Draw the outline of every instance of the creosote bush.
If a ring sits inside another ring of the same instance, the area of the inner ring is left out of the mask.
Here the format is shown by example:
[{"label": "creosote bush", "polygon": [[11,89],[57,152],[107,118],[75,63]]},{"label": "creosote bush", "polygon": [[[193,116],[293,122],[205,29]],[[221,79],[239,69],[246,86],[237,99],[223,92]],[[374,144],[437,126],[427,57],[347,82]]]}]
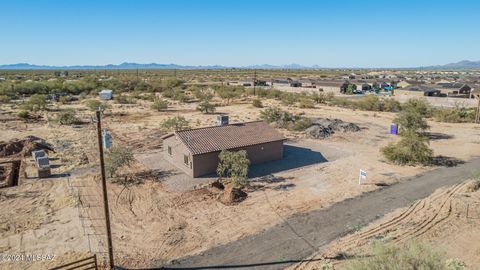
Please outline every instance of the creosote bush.
[{"label": "creosote bush", "polygon": [[413,130],[406,130],[402,132],[402,137],[399,142],[390,144],[386,146],[381,148],[381,152],[387,159],[389,161],[395,164],[402,165],[418,165],[416,164],[428,165],[431,163],[433,155],[433,151],[429,148],[428,143],[428,138],[419,134]]}]

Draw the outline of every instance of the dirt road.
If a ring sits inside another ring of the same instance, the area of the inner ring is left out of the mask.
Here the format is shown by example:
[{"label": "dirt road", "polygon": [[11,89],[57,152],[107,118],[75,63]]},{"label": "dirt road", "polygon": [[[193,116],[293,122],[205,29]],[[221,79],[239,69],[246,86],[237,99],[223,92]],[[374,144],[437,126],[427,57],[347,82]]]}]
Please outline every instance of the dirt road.
[{"label": "dirt road", "polygon": [[255,235],[249,236],[228,244],[210,249],[199,255],[182,258],[165,269],[282,269],[320,250],[331,241],[365,225],[398,208],[408,206],[416,200],[425,198],[438,188],[459,183],[480,172],[480,158],[476,158],[466,163],[448,168],[440,168],[371,193],[340,202],[328,208],[297,215],[288,218],[283,222]]}]

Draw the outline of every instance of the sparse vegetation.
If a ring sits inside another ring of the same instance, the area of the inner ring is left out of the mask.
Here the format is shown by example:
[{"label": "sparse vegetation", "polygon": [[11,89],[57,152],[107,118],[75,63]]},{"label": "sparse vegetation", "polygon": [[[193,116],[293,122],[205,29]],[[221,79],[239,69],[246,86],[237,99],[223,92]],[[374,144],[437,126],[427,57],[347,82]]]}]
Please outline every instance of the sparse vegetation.
[{"label": "sparse vegetation", "polygon": [[263,108],[263,104],[261,100],[259,99],[255,99],[252,101],[252,105],[257,108]]},{"label": "sparse vegetation", "polygon": [[85,101],[85,105],[92,111],[96,111],[100,109],[99,108],[103,110],[109,108],[106,104],[100,101],[95,99],[93,99]]},{"label": "sparse vegetation", "polygon": [[116,176],[119,169],[125,166],[129,166],[134,161],[134,157],[132,152],[130,148],[121,146],[115,146],[107,150],[105,154],[105,169],[110,178],[112,178]]},{"label": "sparse vegetation", "polygon": [[65,111],[60,113],[57,117],[57,121],[62,125],[72,125],[81,123],[81,122],[77,117],[74,111],[72,110],[67,110]]},{"label": "sparse vegetation", "polygon": [[35,94],[30,97],[26,103],[21,104],[21,108],[25,110],[36,112],[37,111],[42,111],[46,109],[46,99],[45,95],[37,94]]},{"label": "sparse vegetation", "polygon": [[362,258],[356,259],[348,263],[346,269],[351,270],[371,270],[375,269],[388,270],[413,270],[417,269],[428,270],[447,270],[443,252],[438,251],[434,248],[423,244],[414,242],[399,246],[389,243],[376,242],[373,246],[372,251],[372,255]]},{"label": "sparse vegetation", "polygon": [[455,123],[474,122],[475,120],[475,108],[466,108],[457,106],[454,108],[447,108],[437,109],[433,110],[433,116],[436,121],[441,122]]},{"label": "sparse vegetation", "polygon": [[168,107],[168,102],[165,100],[158,98],[157,99],[156,98],[151,106],[151,109],[158,111],[166,110]]},{"label": "sparse vegetation", "polygon": [[30,117],[30,113],[27,111],[19,111],[17,114],[18,117],[25,120],[29,118]]},{"label": "sparse vegetation", "polygon": [[215,111],[215,105],[211,103],[210,102],[208,99],[205,99],[198,104],[197,109],[198,110],[202,112],[207,114],[210,113],[214,113]]},{"label": "sparse vegetation", "polygon": [[182,116],[176,116],[166,119],[162,124],[162,128],[163,128],[169,131],[175,131],[184,130],[189,128],[189,124],[187,120]]}]

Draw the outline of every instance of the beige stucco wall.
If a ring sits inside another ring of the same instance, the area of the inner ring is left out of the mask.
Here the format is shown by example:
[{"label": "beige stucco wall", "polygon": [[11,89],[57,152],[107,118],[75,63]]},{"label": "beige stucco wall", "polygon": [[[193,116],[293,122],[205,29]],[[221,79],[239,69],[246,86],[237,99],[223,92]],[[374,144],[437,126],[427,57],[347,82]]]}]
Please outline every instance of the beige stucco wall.
[{"label": "beige stucco wall", "polygon": [[[166,160],[167,160],[183,171],[188,175],[193,176],[193,161],[191,153],[188,149],[181,141],[178,137],[174,135],[163,140],[163,153]],[[188,155],[189,159],[189,164],[188,166],[184,164],[184,155]],[[172,155],[169,155],[168,150],[169,145],[172,149]]]},{"label": "beige stucco wall", "polygon": [[[277,141],[268,143],[250,146],[242,148],[235,149],[231,149],[231,151],[242,150],[247,150],[247,157],[250,161],[252,165],[275,160],[282,159],[283,157],[283,141]],[[197,177],[213,173],[215,172],[218,164],[218,156],[220,152],[213,152],[200,155],[193,155],[193,176]]]}]

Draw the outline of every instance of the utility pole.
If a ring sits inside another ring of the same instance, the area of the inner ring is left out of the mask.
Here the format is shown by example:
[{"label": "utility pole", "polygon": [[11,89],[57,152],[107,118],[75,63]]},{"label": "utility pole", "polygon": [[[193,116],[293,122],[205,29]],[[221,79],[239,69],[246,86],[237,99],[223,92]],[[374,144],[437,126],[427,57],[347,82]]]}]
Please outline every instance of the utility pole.
[{"label": "utility pole", "polygon": [[139,79],[139,70],[137,67],[136,72],[137,82]]},{"label": "utility pole", "polygon": [[109,260],[110,269],[114,269],[114,262],[113,253],[112,240],[110,220],[110,216],[108,203],[108,199],[106,181],[105,166],[104,161],[103,144],[102,140],[101,117],[101,113],[100,109],[96,111],[97,123],[98,142],[99,148],[100,163],[101,171],[102,184],[104,204],[104,209],[106,225],[107,237]]},{"label": "utility pole", "polygon": [[256,80],[257,82],[256,77],[256,70],[254,70],[254,79],[253,83],[254,89],[253,88],[254,92],[253,90],[254,96],[256,96]]}]

